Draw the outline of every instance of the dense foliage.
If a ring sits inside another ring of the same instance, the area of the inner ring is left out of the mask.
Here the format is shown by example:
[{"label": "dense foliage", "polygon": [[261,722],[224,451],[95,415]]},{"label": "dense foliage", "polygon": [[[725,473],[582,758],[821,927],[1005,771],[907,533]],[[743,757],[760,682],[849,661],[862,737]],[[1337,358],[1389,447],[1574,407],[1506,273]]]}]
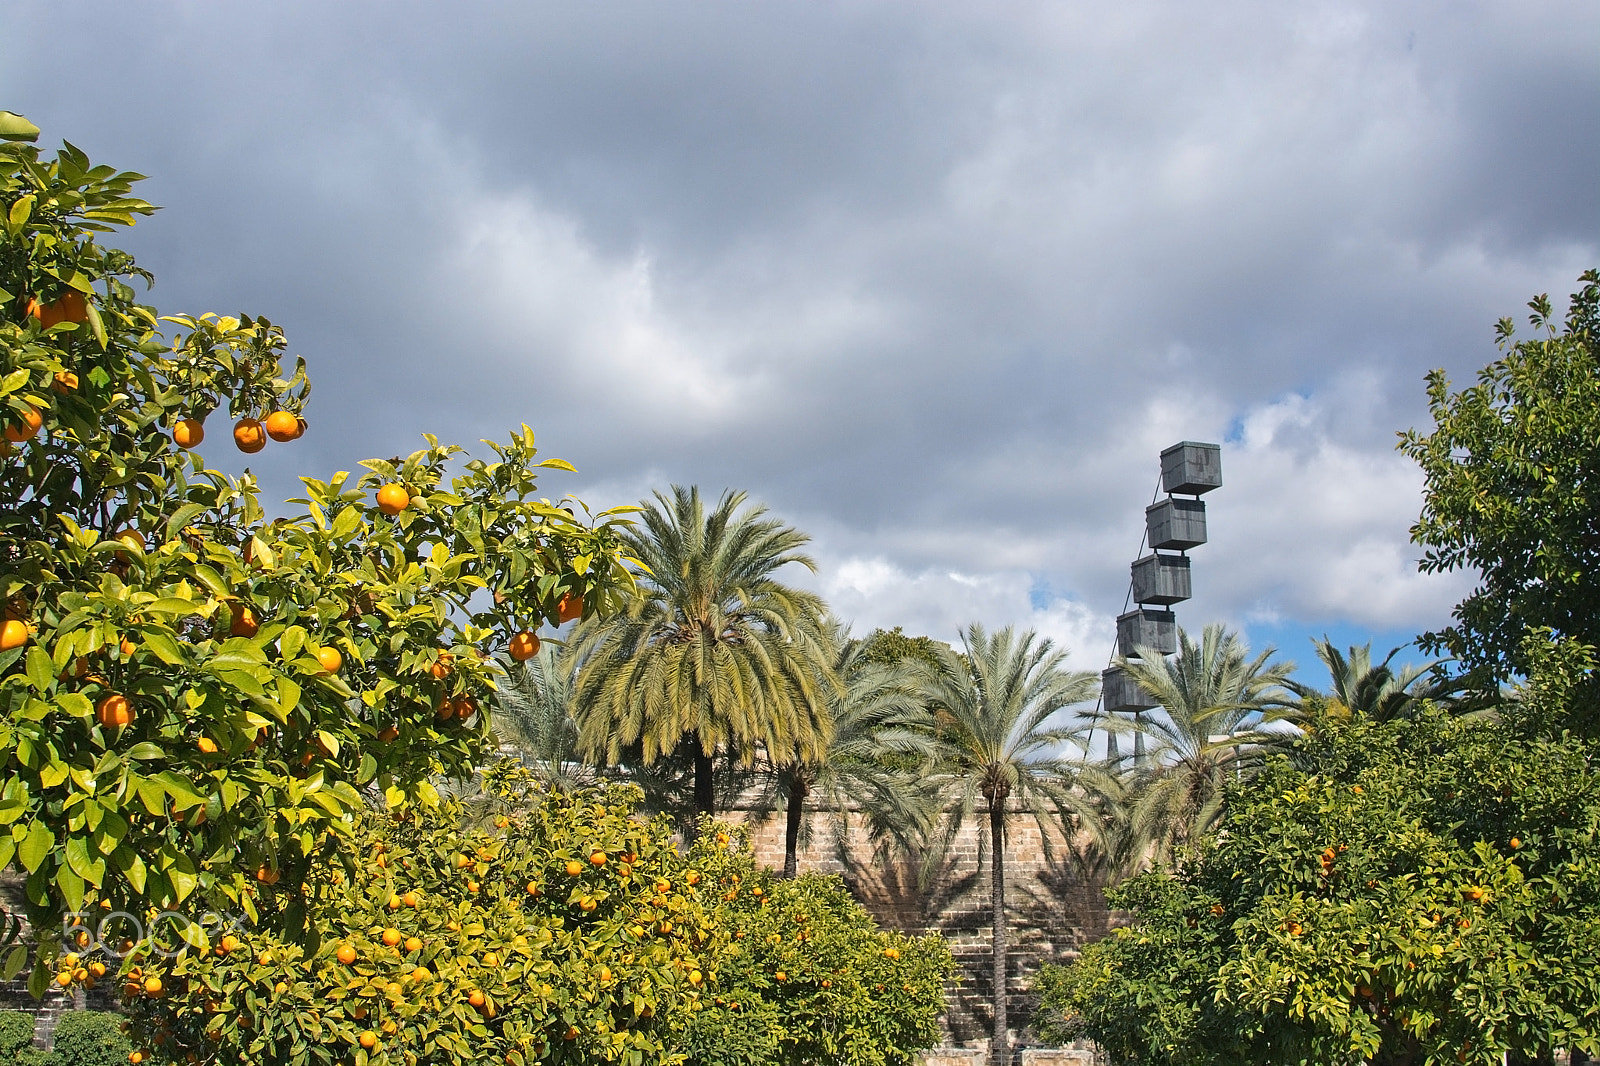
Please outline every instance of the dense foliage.
[{"label": "dense foliage", "polygon": [[[1569,1044],[1600,1053],[1600,977],[1590,963],[1600,955],[1600,746],[1568,736],[1544,737],[1527,728],[1519,707],[1501,721],[1455,717],[1423,706],[1411,722],[1326,717],[1288,756],[1276,757],[1257,778],[1234,789],[1222,830],[1187,853],[1174,869],[1139,876],[1111,894],[1132,920],[1066,968],[1050,968],[1039,979],[1052,1035],[1092,1035],[1118,1061],[1156,1063],[1403,1063],[1500,1062],[1503,1053],[1532,1057]],[[1541,670],[1525,703],[1536,717],[1591,669],[1587,659],[1534,653]]]},{"label": "dense foliage", "polygon": [[318,864],[305,884],[306,937],[286,911],[249,926],[230,926],[210,951],[195,950],[173,935],[134,948],[122,988],[140,1046],[157,1064],[198,1059],[277,1066],[340,1062],[381,1066],[440,1066],[465,1062],[674,1062],[673,1042],[715,971],[722,936],[707,906],[705,881],[677,849],[665,821],[633,818],[637,789],[618,785],[605,791],[549,794],[527,803],[507,799],[514,789],[473,813],[451,803],[424,814],[363,816],[352,833],[359,847]]},{"label": "dense foliage", "polygon": [[[538,461],[526,426],[485,462],[433,441],[405,460],[368,462],[365,476],[307,480],[298,515],[265,521],[252,476],[211,468],[196,450],[206,418],[225,407],[246,452],[300,435],[310,385],[302,362],[286,371],[282,329],[260,317],[161,316],[138,300],[131,282],[150,279],[126,253],[99,244],[95,235],[154,210],[129,192],[139,176],[93,165],[70,144],[49,160],[26,142],[0,144],[0,413],[7,439],[0,457],[0,592],[6,614],[0,647],[0,864],[25,871],[28,918],[42,931],[77,910],[221,910],[253,918],[302,906],[299,884],[364,804],[360,789],[397,805],[434,799],[429,777],[471,769],[482,747],[495,670],[483,650],[542,623],[615,608],[632,588],[615,516],[604,514],[593,528],[535,494],[538,468],[571,468],[559,460]],[[7,978],[27,963],[20,944],[5,960]],[[39,994],[54,968],[36,964],[32,987]],[[68,982],[94,976],[67,968]]]},{"label": "dense foliage", "polygon": [[[1502,319],[1496,332],[1506,354],[1480,371],[1477,383],[1453,394],[1442,370],[1428,375],[1428,398],[1435,429],[1426,436],[1414,430],[1402,434],[1401,450],[1419,463],[1427,480],[1424,508],[1411,537],[1424,548],[1423,571],[1474,569],[1482,575],[1479,587],[1454,610],[1455,625],[1424,637],[1425,646],[1447,649],[1487,684],[1527,670],[1520,652],[1524,627],[1547,627],[1591,645],[1600,645],[1600,455],[1594,444],[1600,438],[1600,273],[1591,270],[1582,276],[1583,288],[1573,296],[1562,330],[1557,332],[1547,297],[1532,300],[1530,323],[1543,336],[1515,340],[1511,319]],[[1592,730],[1597,720],[1584,713]]]},{"label": "dense foliage", "polygon": [[954,968],[946,942],[936,935],[913,937],[882,931],[836,877],[811,874],[783,880],[755,864],[742,831],[714,825],[698,835],[692,860],[719,894],[715,922],[729,939],[714,982],[714,999],[694,1020],[683,1042],[693,1066],[760,1066],[835,1063],[844,1066],[908,1066],[918,1051],[938,1043],[945,986]]}]

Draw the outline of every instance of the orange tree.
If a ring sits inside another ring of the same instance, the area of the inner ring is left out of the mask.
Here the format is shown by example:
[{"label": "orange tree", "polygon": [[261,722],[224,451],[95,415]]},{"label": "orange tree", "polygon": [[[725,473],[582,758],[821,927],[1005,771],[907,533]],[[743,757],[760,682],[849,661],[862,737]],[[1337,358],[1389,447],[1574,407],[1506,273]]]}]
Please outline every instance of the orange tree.
[{"label": "orange tree", "polygon": [[501,773],[497,799],[486,813],[451,802],[411,813],[361,815],[350,833],[352,847],[315,864],[302,890],[312,937],[270,920],[217,931],[209,951],[196,951],[170,928],[133,947],[121,981],[137,1054],[148,1063],[215,1062],[302,1066],[319,1063],[425,1066],[470,1062],[673,1062],[682,1058],[673,1049],[715,971],[721,940],[703,899],[703,881],[674,845],[666,821],[631,817],[640,792],[632,785],[501,802],[527,784],[524,775]]},{"label": "orange tree", "polygon": [[[139,176],[94,165],[70,143],[48,160],[31,143],[27,123],[0,113],[0,454],[0,766],[0,865],[25,872],[28,919],[41,931],[73,912],[123,912],[142,922],[163,910],[281,915],[286,929],[311,903],[303,879],[323,852],[359,830],[364,797],[399,806],[437,799],[428,778],[474,765],[488,730],[481,704],[495,684],[490,650],[542,622],[617,608],[633,585],[612,512],[587,522],[535,495],[538,469],[569,465],[537,457],[526,426],[484,461],[434,441],[405,460],[367,462],[365,475],[306,480],[298,515],[267,520],[252,476],[213,469],[196,449],[206,420],[224,407],[246,452],[300,434],[309,386],[303,362],[286,371],[282,329],[260,317],[158,316],[129,283],[149,278],[126,253],[100,244],[97,235],[154,210],[129,192]],[[6,978],[28,963],[24,944],[5,957]],[[42,992],[52,967],[33,967],[33,989]],[[201,925],[189,926],[195,949],[209,947]]]},{"label": "orange tree", "polygon": [[1536,674],[1524,697],[1503,708],[1499,721],[1461,719],[1427,708],[1412,722],[1324,721],[1294,751],[1233,792],[1222,828],[1174,868],[1134,878],[1110,897],[1132,920],[1065,968],[1045,968],[1040,979],[1047,1031],[1058,1037],[1090,1035],[1118,1062],[1219,1064],[1246,1061],[1385,1064],[1542,1061],[1563,1046],[1599,1053],[1600,979],[1590,963],[1600,954],[1600,745],[1568,735],[1550,738],[1528,725],[1549,720],[1593,672],[1584,648],[1534,641],[1524,651]]},{"label": "orange tree", "polygon": [[938,1043],[945,987],[955,968],[947,944],[939,935],[912,937],[881,930],[836,876],[809,874],[785,880],[756,865],[743,829],[706,822],[697,837],[690,859],[717,897],[716,922],[727,938],[709,1000],[695,1016],[681,1043],[691,1066],[768,1066],[774,1064],[832,1063],[853,1066],[903,1066],[914,1061],[916,1052]]}]

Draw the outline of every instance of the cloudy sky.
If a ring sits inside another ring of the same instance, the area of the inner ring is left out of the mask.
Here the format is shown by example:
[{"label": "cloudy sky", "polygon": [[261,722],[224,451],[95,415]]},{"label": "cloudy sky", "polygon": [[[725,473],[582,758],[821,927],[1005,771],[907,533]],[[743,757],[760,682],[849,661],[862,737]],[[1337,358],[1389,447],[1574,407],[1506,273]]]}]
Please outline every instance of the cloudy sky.
[{"label": "cloudy sky", "polygon": [[1164,447],[1184,438],[1222,443],[1225,486],[1209,496],[1212,543],[1194,551],[1195,599],[1176,608],[1188,627],[1220,619],[1306,663],[1309,633],[1390,646],[1445,620],[1470,578],[1418,576],[1407,530],[1419,507],[1420,477],[1394,450],[1396,430],[1427,423],[1422,374],[1436,366],[1462,381],[1493,357],[1492,323],[1543,291],[1563,299],[1600,253],[1600,10],[1591,1],[1495,3],[825,3],[75,3],[10,1],[0,8],[0,103],[105,162],[151,175],[142,193],[165,208],[122,240],[159,279],[151,300],[164,311],[253,312],[283,324],[315,375],[310,434],[254,464],[275,499],[295,495],[296,480],[419,447],[422,431],[468,443],[530,422],[544,447],[580,468],[545,485],[605,507],[674,483],[743,488],[814,537],[818,587],[859,632],[882,624],[952,640],[966,621],[1033,627],[1064,641],[1081,667],[1105,663]]}]

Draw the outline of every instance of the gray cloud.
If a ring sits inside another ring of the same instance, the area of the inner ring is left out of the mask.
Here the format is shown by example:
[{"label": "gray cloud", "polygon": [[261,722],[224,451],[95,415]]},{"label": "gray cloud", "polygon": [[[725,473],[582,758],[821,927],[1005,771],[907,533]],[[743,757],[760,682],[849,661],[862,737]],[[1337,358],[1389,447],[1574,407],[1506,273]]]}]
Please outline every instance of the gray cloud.
[{"label": "gray cloud", "polygon": [[[0,17],[0,101],[105,160],[153,174],[147,194],[168,208],[127,240],[158,276],[161,307],[260,311],[285,324],[317,373],[312,435],[261,465],[277,496],[293,494],[292,477],[414,447],[421,430],[468,442],[526,421],[583,475],[551,487],[616,504],[670,480],[745,487],[818,536],[819,586],[857,626],[898,623],[948,638],[967,619],[1034,624],[1086,648],[1119,608],[1160,448],[1180,438],[1227,440],[1228,486],[1213,498],[1214,543],[1196,553],[1197,596],[1183,619],[1316,630],[1333,623],[1412,631],[1442,619],[1462,582],[1418,578],[1406,540],[1421,481],[1392,450],[1394,430],[1423,421],[1421,374],[1437,365],[1461,379],[1492,357],[1488,327],[1538,291],[1561,293],[1600,256],[1600,101],[1592,4],[1517,5],[1042,4],[174,5],[11,5]],[[70,61],[38,41],[71,40]]]}]

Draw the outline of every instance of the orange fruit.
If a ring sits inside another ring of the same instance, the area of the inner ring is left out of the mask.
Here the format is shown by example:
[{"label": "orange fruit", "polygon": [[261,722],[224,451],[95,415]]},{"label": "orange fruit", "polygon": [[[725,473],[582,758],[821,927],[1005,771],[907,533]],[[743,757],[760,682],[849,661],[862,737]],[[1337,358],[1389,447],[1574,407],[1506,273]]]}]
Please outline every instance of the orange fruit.
[{"label": "orange fruit", "polygon": [[144,1060],[144,1055],[138,1051],[132,1051],[128,1056],[131,1066],[139,1066]]},{"label": "orange fruit", "polygon": [[471,894],[476,894],[479,892],[480,886],[478,882],[473,880],[467,882],[467,891]]},{"label": "orange fruit", "polygon": [[131,704],[127,697],[117,693],[112,693],[102,698],[96,706],[97,719],[103,727],[112,728],[126,727],[133,722],[133,712]]},{"label": "orange fruit", "polygon": [[372,1031],[368,1030],[361,1033],[357,1039],[361,1047],[368,1050],[374,1049],[378,1042],[378,1036]]},{"label": "orange fruit", "polygon": [[124,657],[130,657],[137,651],[137,645],[127,637],[123,637],[119,644],[119,650]]},{"label": "orange fruit", "polygon": [[774,976],[777,981],[781,982],[786,981],[787,977],[786,973],[780,970],[776,972]]},{"label": "orange fruit", "polygon": [[398,945],[402,939],[402,934],[398,930],[391,927],[384,930],[382,934],[382,940],[385,945],[392,947]]},{"label": "orange fruit", "polygon": [[459,697],[453,701],[453,710],[456,717],[464,722],[473,716],[478,710],[478,704],[474,698],[468,696]]},{"label": "orange fruit", "polygon": [[325,672],[332,674],[338,672],[342,666],[342,657],[340,652],[332,647],[324,646],[317,652],[316,657]]},{"label": "orange fruit", "polygon": [[479,990],[473,989],[468,996],[468,1004],[476,1008],[481,1008],[487,1000],[484,994]]},{"label": "orange fruit", "polygon": [[409,908],[415,908],[419,906],[421,897],[416,891],[409,891],[401,897],[403,905]]},{"label": "orange fruit", "polygon": [[597,906],[597,902],[592,896],[582,896],[579,901],[580,909],[586,912],[593,911]]},{"label": "orange fruit", "polygon": [[5,439],[13,443],[22,443],[33,437],[42,426],[42,417],[36,408],[30,406],[20,414],[12,412],[12,421],[5,431]]},{"label": "orange fruit", "polygon": [[584,868],[582,863],[576,860],[569,860],[565,865],[565,870],[569,877],[579,877],[583,872]]},{"label": "orange fruit", "polygon": [[520,662],[526,661],[534,656],[539,651],[540,641],[536,634],[526,629],[512,636],[509,646],[509,653],[514,660]]},{"label": "orange fruit", "polygon": [[288,442],[297,438],[300,434],[300,419],[290,412],[280,410],[270,413],[264,423],[264,428],[268,436],[273,440],[279,442]]},{"label": "orange fruit", "polygon": [[211,755],[216,754],[219,749],[217,743],[209,737],[203,736],[197,740],[197,748],[202,754]]},{"label": "orange fruit", "polygon": [[233,430],[233,436],[238,449],[248,454],[257,453],[265,447],[267,439],[260,421],[247,417],[239,420]]},{"label": "orange fruit", "polygon": [[596,867],[603,866],[607,863],[608,857],[604,851],[594,851],[589,857],[589,862]]},{"label": "orange fruit", "polygon": [[252,638],[256,635],[259,629],[259,622],[251,608],[245,605],[238,605],[233,610],[230,625],[230,634],[235,637]]},{"label": "orange fruit", "polygon": [[698,871],[690,870],[685,875],[685,881],[688,885],[693,886],[699,883],[701,876]]},{"label": "orange fruit", "polygon": [[337,949],[336,956],[339,962],[345,965],[351,965],[356,961],[357,953],[353,946],[347,944],[343,944]]},{"label": "orange fruit", "polygon": [[483,960],[484,965],[490,968],[498,967],[500,962],[498,955],[493,952],[489,952],[484,955]]},{"label": "orange fruit", "polygon": [[236,937],[229,935],[223,938],[220,944],[221,950],[225,953],[230,953],[238,948],[240,944]]},{"label": "orange fruit", "polygon": [[79,386],[79,379],[77,373],[70,371],[58,371],[53,375],[52,390],[63,396],[76,390]]},{"label": "orange fruit", "polygon": [[377,736],[379,741],[386,744],[391,743],[398,738],[399,733],[396,726],[390,725],[380,731]]},{"label": "orange fruit", "polygon": [[164,987],[163,983],[160,978],[152,976],[144,981],[143,987],[146,994],[153,997],[160,995]]},{"label": "orange fruit", "polygon": [[697,970],[692,970],[688,978],[690,984],[698,986],[703,982],[703,975],[701,971]]},{"label": "orange fruit", "polygon": [[79,324],[87,321],[88,316],[87,305],[84,295],[76,290],[69,290],[57,299],[51,306],[57,322],[68,322]]},{"label": "orange fruit", "polygon": [[414,953],[421,950],[423,945],[421,940],[415,937],[411,937],[406,940],[404,945],[407,952]]},{"label": "orange fruit", "polygon": [[1521,844],[1520,838],[1512,837],[1509,842],[1509,846],[1514,850],[1520,848]]},{"label": "orange fruit", "polygon": [[280,873],[277,869],[262,865],[255,872],[255,879],[260,883],[266,885],[274,885],[280,880]]},{"label": "orange fruit", "polygon": [[392,516],[397,515],[408,507],[410,502],[410,494],[402,485],[395,483],[389,483],[380,487],[376,494],[376,503],[382,513]]},{"label": "orange fruit", "polygon": [[453,654],[446,651],[441,651],[436,662],[430,666],[430,675],[437,680],[443,680],[449,677],[453,671]]},{"label": "orange fruit", "polygon": [[202,422],[193,418],[185,418],[176,423],[173,428],[173,439],[175,444],[182,449],[190,449],[199,445],[204,439],[204,427]]},{"label": "orange fruit", "polygon": [[583,610],[583,597],[569,591],[562,594],[558,602],[557,608],[558,620],[562,624],[581,617]]},{"label": "orange fruit", "polygon": [[537,882],[530,881],[526,887],[528,894],[535,897],[539,896],[541,893],[541,888]]},{"label": "orange fruit", "polygon": [[6,651],[21,647],[29,640],[31,634],[27,623],[17,619],[7,619],[0,627],[0,651]]},{"label": "orange fruit", "polygon": [[441,699],[436,709],[436,717],[440,722],[447,721],[453,717],[455,713],[454,701],[446,697]]}]

